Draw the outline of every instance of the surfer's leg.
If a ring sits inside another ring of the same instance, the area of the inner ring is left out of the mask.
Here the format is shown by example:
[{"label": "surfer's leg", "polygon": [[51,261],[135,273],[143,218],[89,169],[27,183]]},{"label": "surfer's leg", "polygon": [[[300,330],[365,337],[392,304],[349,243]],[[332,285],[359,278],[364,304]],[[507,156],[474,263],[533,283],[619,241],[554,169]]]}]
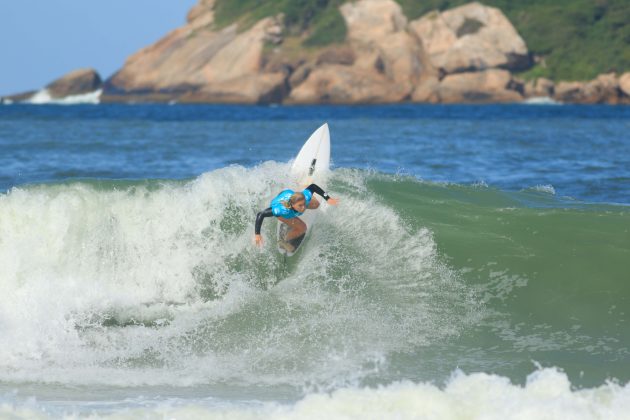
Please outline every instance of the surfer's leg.
[{"label": "surfer's leg", "polygon": [[287,219],[281,217],[277,217],[280,221],[288,225],[291,229],[287,234],[284,240],[289,241],[298,237],[302,235],[306,232],[307,227],[305,223],[301,219],[297,218]]},{"label": "surfer's leg", "polygon": [[308,209],[316,209],[318,208],[320,204],[318,200],[314,197],[313,197],[310,202],[308,206]]}]

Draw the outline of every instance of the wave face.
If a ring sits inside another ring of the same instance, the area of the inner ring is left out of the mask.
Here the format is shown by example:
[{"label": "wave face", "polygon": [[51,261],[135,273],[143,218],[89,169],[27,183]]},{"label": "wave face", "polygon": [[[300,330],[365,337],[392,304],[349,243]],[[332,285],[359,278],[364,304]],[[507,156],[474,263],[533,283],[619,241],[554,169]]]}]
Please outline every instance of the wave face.
[{"label": "wave face", "polygon": [[[188,385],[212,383],[303,385],[355,381],[377,371],[388,355],[428,345],[458,333],[478,315],[479,307],[454,272],[440,261],[430,230],[409,228],[392,209],[365,193],[345,196],[343,211],[328,209],[298,259],[286,262],[275,252],[273,221],[264,226],[268,244],[261,253],[252,244],[254,216],[282,185],[273,180],[283,179],[287,165],[269,164],[250,170],[236,166],[208,173],[191,182],[77,183],[35,186],[13,190],[1,199],[0,260],[3,292],[0,303],[3,334],[0,347],[0,374],[4,380],[119,385]],[[346,174],[339,174],[345,182],[354,180]]]},{"label": "wave face", "polygon": [[417,180],[355,170],[335,170],[327,186],[343,200],[339,208],[323,208],[310,238],[297,256],[286,261],[274,249],[275,220],[262,226],[267,245],[260,251],[252,245],[254,215],[286,184],[287,165],[270,162],[251,169],[233,166],[210,172],[190,181],[90,181],[32,185],[13,189],[0,198],[0,381],[79,385],[134,386],[191,386],[222,384],[232,387],[271,387],[277,390],[332,390],[353,385],[385,384],[401,380],[425,381],[448,377],[457,365],[466,371],[496,372],[518,381],[532,370],[531,360],[564,368],[575,384],[601,383],[608,376],[628,381],[628,304],[627,263],[630,259],[630,211],[624,206],[592,206],[556,198],[550,186],[510,194],[487,187],[424,183]]}]

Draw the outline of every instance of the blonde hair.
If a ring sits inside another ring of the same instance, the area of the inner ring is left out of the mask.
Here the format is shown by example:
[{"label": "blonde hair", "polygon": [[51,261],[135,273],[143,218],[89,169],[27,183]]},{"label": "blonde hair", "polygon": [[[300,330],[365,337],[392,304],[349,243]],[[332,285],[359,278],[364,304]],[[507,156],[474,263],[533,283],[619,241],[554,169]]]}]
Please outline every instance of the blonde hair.
[{"label": "blonde hair", "polygon": [[297,203],[301,201],[305,201],[305,195],[301,192],[295,192],[295,193],[291,195],[290,199],[285,201],[282,201],[283,205],[288,209],[291,208]]}]

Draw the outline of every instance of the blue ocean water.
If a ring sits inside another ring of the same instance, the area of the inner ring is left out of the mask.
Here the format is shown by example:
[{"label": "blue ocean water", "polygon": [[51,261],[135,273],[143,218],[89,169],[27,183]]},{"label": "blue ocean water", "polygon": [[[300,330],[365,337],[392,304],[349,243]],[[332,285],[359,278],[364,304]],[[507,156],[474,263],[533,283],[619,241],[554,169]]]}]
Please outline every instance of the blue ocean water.
[{"label": "blue ocean water", "polygon": [[333,157],[336,167],[367,168],[386,173],[404,173],[426,180],[459,183],[485,183],[502,189],[517,190],[551,184],[558,195],[591,202],[630,203],[630,140],[630,108],[610,106],[489,105],[485,106],[450,105],[326,106],[287,107],[203,105],[179,106],[157,105],[113,105],[43,106],[15,105],[0,107],[0,189],[5,190],[17,185],[79,178],[114,179],[180,179],[193,178],[206,171],[234,164],[249,167],[268,160],[284,162],[292,158],[307,134],[326,120],[332,125]]},{"label": "blue ocean water", "polygon": [[[630,285],[628,278],[630,255],[630,108],[605,106],[464,105],[312,106],[287,107],[203,105],[0,105],[0,417],[23,418],[414,418],[596,418],[627,419],[630,412]],[[273,243],[276,222],[268,219],[262,229],[267,243],[261,250],[252,245],[254,217],[285,184],[290,161],[310,134],[325,121],[331,132],[333,169],[325,187],[342,202],[338,207],[322,205],[316,226],[296,256],[287,259],[278,254]]]}]

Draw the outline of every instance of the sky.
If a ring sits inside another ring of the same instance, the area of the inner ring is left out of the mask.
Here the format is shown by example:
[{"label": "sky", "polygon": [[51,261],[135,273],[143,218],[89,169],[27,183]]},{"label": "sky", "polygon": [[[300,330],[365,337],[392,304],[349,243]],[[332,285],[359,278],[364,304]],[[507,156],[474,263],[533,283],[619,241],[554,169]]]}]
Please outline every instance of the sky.
[{"label": "sky", "polygon": [[185,23],[187,13],[197,0],[27,0],[0,0],[0,96],[39,89],[56,79],[73,70],[86,67],[95,68],[104,80],[121,68],[127,57],[140,49],[153,43],[170,31]]}]

